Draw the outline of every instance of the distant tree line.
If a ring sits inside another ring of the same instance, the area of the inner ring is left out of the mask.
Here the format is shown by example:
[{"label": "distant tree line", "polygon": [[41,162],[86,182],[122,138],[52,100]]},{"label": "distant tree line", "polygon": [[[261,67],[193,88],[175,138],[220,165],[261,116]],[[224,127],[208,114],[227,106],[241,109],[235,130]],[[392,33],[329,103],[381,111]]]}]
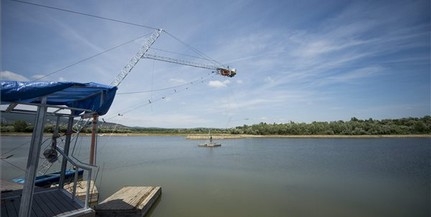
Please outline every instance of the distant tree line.
[{"label": "distant tree line", "polygon": [[431,116],[425,116],[421,118],[409,118],[395,119],[373,120],[374,119],[361,120],[354,117],[349,121],[316,122],[308,123],[297,123],[293,122],[285,123],[278,123],[268,124],[263,122],[258,124],[240,126],[232,130],[231,134],[273,135],[398,135],[421,134],[431,134]]},{"label": "distant tree line", "polygon": [[[153,128],[131,127],[120,125],[111,124],[107,126],[101,124],[98,133],[124,133],[167,134],[171,135],[186,134],[207,134],[210,132],[213,134],[239,134],[262,135],[399,135],[422,134],[431,134],[431,116],[425,116],[421,118],[412,118],[392,119],[376,120],[372,119],[362,120],[354,117],[347,121],[316,122],[308,123],[298,123],[294,122],[284,123],[266,123],[262,122],[258,124],[238,126],[238,127],[226,129],[212,128]],[[1,123],[1,132],[18,132],[31,133],[33,130],[33,126],[25,121],[19,120],[11,124]],[[44,130],[47,133],[51,133],[55,130],[53,124],[47,124]],[[80,133],[91,133],[91,125],[82,129]],[[62,125],[59,130],[64,133],[67,127]]]},{"label": "distant tree line", "polygon": [[[17,120],[12,123],[8,123],[2,122],[1,125],[1,132],[27,133],[32,133],[34,128],[32,124],[22,120]],[[99,124],[100,128],[98,129],[98,133],[129,133],[133,132],[133,128],[122,126],[122,125],[118,127],[116,125],[114,126],[110,125],[107,127],[102,124]],[[46,133],[50,133],[54,132],[55,126],[54,124],[48,123],[46,123],[44,128],[44,132]],[[80,133],[90,133],[92,132],[92,128],[90,124],[86,125],[88,126],[83,127],[80,129]],[[67,124],[63,124],[59,126],[59,132],[62,133],[66,133],[67,129]],[[74,127],[74,131],[78,130]]]}]

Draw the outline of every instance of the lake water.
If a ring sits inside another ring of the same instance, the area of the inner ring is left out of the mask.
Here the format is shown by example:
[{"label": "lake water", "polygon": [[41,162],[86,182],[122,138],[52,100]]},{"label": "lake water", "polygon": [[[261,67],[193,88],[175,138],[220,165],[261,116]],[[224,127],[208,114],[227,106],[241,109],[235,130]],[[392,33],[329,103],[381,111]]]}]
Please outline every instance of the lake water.
[{"label": "lake water", "polygon": [[[171,136],[120,137],[116,136],[104,136],[98,138],[98,156],[97,161],[100,169],[96,180],[101,201],[125,185],[145,185],[162,186],[162,197],[149,216],[154,217],[173,216],[177,217],[246,216],[284,217],[321,216],[335,217],[339,216],[396,217],[429,217],[431,213],[430,209],[431,149],[431,138],[373,138],[365,139],[329,138],[325,139],[289,138],[255,138],[224,140],[219,140],[223,147],[207,148],[198,147],[200,140],[187,140],[183,137]],[[30,137],[15,137],[1,136],[1,150],[2,156],[13,154],[6,162],[2,161],[1,179],[10,179],[25,174],[20,168],[25,167]],[[75,147],[74,154],[85,160],[82,156],[88,156],[89,136],[77,140],[82,145]],[[49,145],[47,140],[43,147]]]}]

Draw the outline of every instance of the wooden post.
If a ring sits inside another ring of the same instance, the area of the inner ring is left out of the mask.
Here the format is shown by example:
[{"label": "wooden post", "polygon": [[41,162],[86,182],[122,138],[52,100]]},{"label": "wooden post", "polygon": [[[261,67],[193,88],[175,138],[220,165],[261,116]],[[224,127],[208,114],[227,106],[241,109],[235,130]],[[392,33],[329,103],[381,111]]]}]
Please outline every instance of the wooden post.
[{"label": "wooden post", "polygon": [[45,123],[45,118],[47,110],[46,104],[47,98],[43,97],[41,101],[41,105],[38,105],[36,117],[35,122],[35,126],[33,131],[27,163],[25,177],[25,182],[23,188],[21,200],[19,213],[19,217],[28,217],[31,215],[34,187],[37,170],[40,152],[40,147],[42,143],[44,127]]},{"label": "wooden post", "polygon": [[91,165],[95,165],[96,158],[97,142],[97,132],[98,126],[97,128],[98,119],[98,115],[96,114],[93,115],[92,130],[91,142],[90,153],[90,157],[89,164]]}]

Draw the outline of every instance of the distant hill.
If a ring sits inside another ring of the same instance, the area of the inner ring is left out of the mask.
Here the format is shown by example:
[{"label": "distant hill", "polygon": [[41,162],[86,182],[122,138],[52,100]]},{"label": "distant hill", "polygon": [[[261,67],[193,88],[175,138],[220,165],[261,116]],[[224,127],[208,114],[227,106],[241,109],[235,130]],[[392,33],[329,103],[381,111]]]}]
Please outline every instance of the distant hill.
[{"label": "distant hill", "polygon": [[[19,114],[15,113],[1,112],[1,123],[4,124],[12,124],[16,121],[19,120],[24,121],[31,125],[34,123],[35,119],[35,114]],[[47,121],[51,123],[55,123],[55,117],[53,116],[48,116],[47,119]]]},{"label": "distant hill", "polygon": [[[26,123],[32,126],[34,122],[36,117],[35,114],[21,114],[15,113],[1,112],[1,116],[0,114],[2,124],[12,124],[16,121],[18,120],[28,122]],[[99,125],[104,128],[111,128],[115,127],[124,129],[129,127],[119,124],[110,122],[106,122],[101,119],[100,120]],[[46,125],[55,125],[57,120],[57,117],[53,115],[49,114],[47,114],[46,121]],[[67,125],[68,121],[69,120],[65,117],[61,117],[63,118],[60,118],[60,125]],[[74,124],[78,122],[78,118],[76,118],[75,117]]]}]

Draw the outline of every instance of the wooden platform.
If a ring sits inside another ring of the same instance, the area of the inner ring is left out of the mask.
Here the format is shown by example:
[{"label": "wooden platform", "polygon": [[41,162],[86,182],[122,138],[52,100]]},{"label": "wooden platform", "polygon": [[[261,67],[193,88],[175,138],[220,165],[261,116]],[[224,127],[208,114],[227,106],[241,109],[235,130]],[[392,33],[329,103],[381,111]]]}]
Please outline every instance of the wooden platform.
[{"label": "wooden platform", "polygon": [[[87,217],[94,216],[94,210],[87,208],[86,210],[81,202],[76,200],[72,200],[68,192],[61,190],[57,188],[53,189],[45,189],[39,188],[35,190],[33,198],[32,210],[31,215],[36,217],[41,216],[85,216]],[[13,190],[15,191],[2,192],[1,197],[1,217],[14,217],[19,215],[19,211],[21,199],[22,190]]]},{"label": "wooden platform", "polygon": [[23,186],[24,185],[13,182],[8,181],[6,180],[2,180],[1,178],[0,183],[1,193],[4,194],[2,193],[10,192],[16,190],[22,190],[23,188]]},{"label": "wooden platform", "polygon": [[[89,202],[90,206],[96,205],[98,202],[99,195],[98,190],[93,180],[90,180],[90,189]],[[77,184],[76,193],[76,197],[78,197],[81,201],[85,201],[87,189],[87,181],[78,181]],[[64,189],[71,193],[73,192],[73,184],[75,183],[69,183],[64,186]]]},{"label": "wooden platform", "polygon": [[146,215],[146,214],[161,195],[161,187],[143,186],[128,186],[124,187],[109,197],[94,208],[96,212],[96,216],[109,217],[118,216],[141,217]]}]

